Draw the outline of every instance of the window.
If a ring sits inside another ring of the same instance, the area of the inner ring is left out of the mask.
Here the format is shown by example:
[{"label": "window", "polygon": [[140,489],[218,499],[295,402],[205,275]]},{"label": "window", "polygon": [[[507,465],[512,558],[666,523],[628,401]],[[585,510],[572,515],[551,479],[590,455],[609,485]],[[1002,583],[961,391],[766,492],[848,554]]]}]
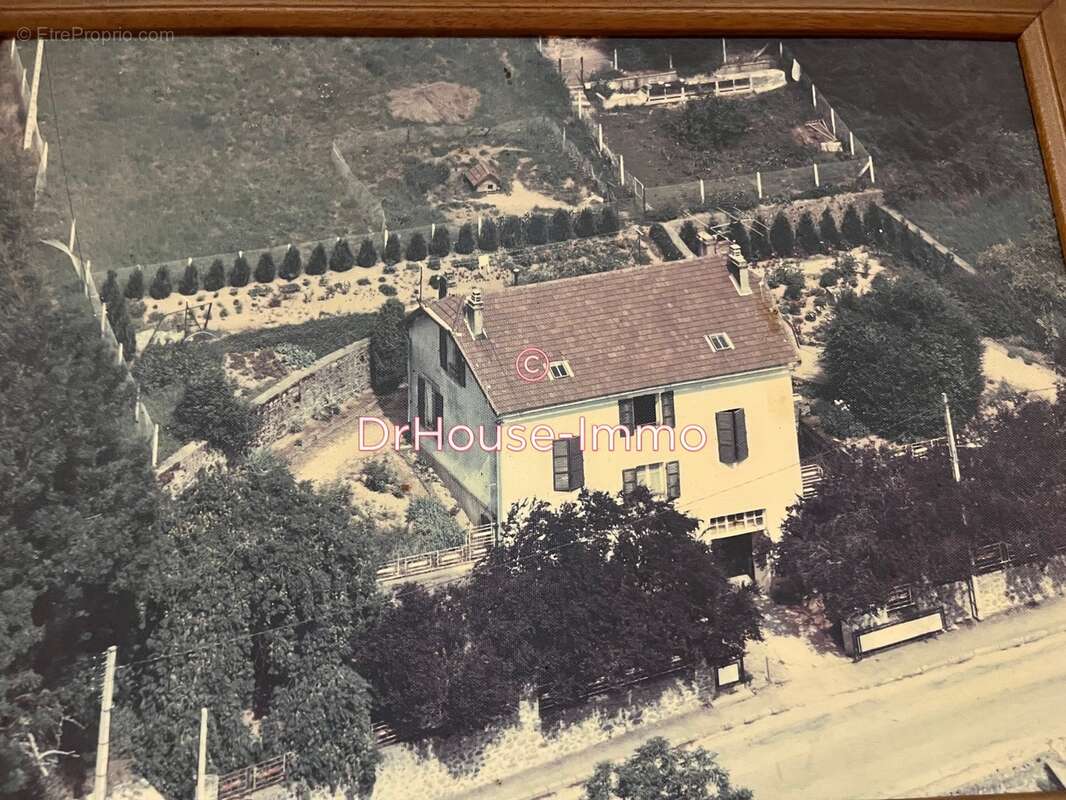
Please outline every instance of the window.
[{"label": "window", "polygon": [[442,395],[431,381],[420,375],[417,380],[417,413],[423,430],[437,430],[437,420],[443,418],[444,406]]},{"label": "window", "polygon": [[713,352],[717,352],[734,349],[734,345],[728,335],[724,333],[718,333],[705,335],[705,339]]},{"label": "window", "polygon": [[758,530],[762,530],[765,526],[765,509],[758,509],[711,518],[705,532],[709,534],[719,534],[738,533]]},{"label": "window", "polygon": [[443,425],[444,407],[444,402],[441,393],[434,389],[432,397],[433,398],[432,419],[433,430],[437,430],[438,423]]},{"label": "window", "polygon": [[670,427],[674,427],[675,423],[673,392],[669,391],[658,394],[648,394],[619,400],[619,415],[620,425],[626,426],[631,432],[644,425],[651,425],[660,424]]},{"label": "window", "polygon": [[571,491],[584,486],[583,460],[583,453],[578,439],[574,437],[559,438],[553,442],[553,485],[555,491]]},{"label": "window", "polygon": [[746,431],[745,414],[743,409],[733,409],[716,413],[716,424],[718,440],[719,458],[722,463],[731,464],[745,460],[748,456],[748,448]]},{"label": "window", "polygon": [[549,374],[552,379],[559,379],[573,377],[572,369],[568,361],[562,360],[549,363]]},{"label": "window", "polygon": [[440,367],[459,385],[465,387],[466,383],[466,367],[465,360],[448,331],[440,326],[439,331],[438,347]]},{"label": "window", "polygon": [[622,471],[623,485],[623,492],[627,494],[635,490],[637,486],[644,486],[654,495],[664,496],[668,499],[673,499],[680,496],[680,480],[679,461],[665,463],[658,463],[640,466]]}]

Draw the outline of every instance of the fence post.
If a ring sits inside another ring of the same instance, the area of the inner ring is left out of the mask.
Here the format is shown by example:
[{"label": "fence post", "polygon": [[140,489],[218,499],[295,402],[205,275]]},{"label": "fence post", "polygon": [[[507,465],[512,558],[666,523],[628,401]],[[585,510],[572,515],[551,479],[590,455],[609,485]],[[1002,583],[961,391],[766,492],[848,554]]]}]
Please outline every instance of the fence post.
[{"label": "fence post", "polygon": [[153,429],[151,448],[151,464],[153,468],[156,468],[158,464],[159,430],[159,424],[155,423]]},{"label": "fence post", "polygon": [[102,338],[106,333],[107,325],[107,303],[101,303],[100,314],[101,314],[100,321],[101,322],[100,329],[101,334]]},{"label": "fence post", "polygon": [[705,186],[704,179],[700,177],[699,182],[700,198],[701,204],[706,204],[705,191]]},{"label": "fence post", "polygon": [[854,137],[853,132],[849,131],[849,143],[850,155],[853,156],[855,155],[855,150]]},{"label": "fence post", "polygon": [[37,119],[38,97],[43,56],[44,38],[37,39],[36,55],[25,126],[23,145],[24,150],[29,149],[33,139],[33,134],[37,131],[38,123]]},{"label": "fence post", "polygon": [[121,365],[124,359],[124,344],[121,342],[118,343],[117,357],[116,364]]},{"label": "fence post", "polygon": [[625,183],[624,156],[619,152],[619,163],[620,183],[624,189]]},{"label": "fence post", "polygon": [[613,69],[618,70],[618,51],[616,47],[613,51]]},{"label": "fence post", "polygon": [[481,236],[482,228],[482,219],[480,213],[476,215],[476,222],[477,234],[479,238]]},{"label": "fence post", "polygon": [[763,200],[763,189],[761,176],[761,172],[757,170],[756,175],[756,182],[758,198]]},{"label": "fence post", "polygon": [[820,183],[818,165],[817,163],[813,163],[813,170],[815,187],[820,187]]},{"label": "fence post", "polygon": [[382,234],[383,238],[382,243],[383,252],[388,242],[388,235],[389,237],[387,225],[383,225]]},{"label": "fence post", "polygon": [[817,110],[817,97],[815,85],[812,82],[811,88],[812,102],[812,106]]},{"label": "fence post", "polygon": [[871,184],[875,184],[875,180],[874,165],[872,155],[868,159],[868,165],[869,167]]},{"label": "fence post", "polygon": [[602,123],[598,123],[598,148],[601,154],[604,148],[603,132],[603,128]]},{"label": "fence post", "polygon": [[35,205],[45,185],[49,148],[48,142],[44,141],[39,160],[38,168],[35,180],[34,191],[34,203]]},{"label": "fence post", "polygon": [[779,40],[779,57],[783,58],[783,42]]},{"label": "fence post", "polygon": [[834,136],[836,136],[837,130],[835,113],[835,109],[830,106],[831,129]]}]

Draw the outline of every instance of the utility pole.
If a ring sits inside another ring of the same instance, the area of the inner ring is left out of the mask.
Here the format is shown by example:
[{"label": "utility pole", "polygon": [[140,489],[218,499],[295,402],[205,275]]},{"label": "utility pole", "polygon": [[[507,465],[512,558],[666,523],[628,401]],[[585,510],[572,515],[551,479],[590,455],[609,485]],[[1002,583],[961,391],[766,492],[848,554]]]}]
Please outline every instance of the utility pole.
[{"label": "utility pole", "polygon": [[105,800],[107,788],[109,745],[111,712],[113,705],[113,694],[117,655],[117,647],[113,645],[107,649],[105,672],[102,691],[101,710],[99,725],[93,800]]},{"label": "utility pole", "polygon": [[946,393],[942,393],[947,438],[953,477],[956,483],[961,482],[961,476],[958,457],[957,448],[948,398]]},{"label": "utility pole", "polygon": [[208,709],[202,706],[201,711],[197,777],[196,792],[196,800],[206,800],[206,764],[207,742],[208,720]]}]

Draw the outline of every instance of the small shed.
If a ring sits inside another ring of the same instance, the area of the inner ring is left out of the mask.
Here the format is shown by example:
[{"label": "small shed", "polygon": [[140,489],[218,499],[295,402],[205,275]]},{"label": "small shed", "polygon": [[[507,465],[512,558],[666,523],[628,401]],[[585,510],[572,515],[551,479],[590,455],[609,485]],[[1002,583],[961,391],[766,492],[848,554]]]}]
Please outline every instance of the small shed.
[{"label": "small shed", "polygon": [[465,179],[473,190],[478,193],[488,193],[500,191],[501,183],[499,177],[485,162],[478,160],[464,174]]}]

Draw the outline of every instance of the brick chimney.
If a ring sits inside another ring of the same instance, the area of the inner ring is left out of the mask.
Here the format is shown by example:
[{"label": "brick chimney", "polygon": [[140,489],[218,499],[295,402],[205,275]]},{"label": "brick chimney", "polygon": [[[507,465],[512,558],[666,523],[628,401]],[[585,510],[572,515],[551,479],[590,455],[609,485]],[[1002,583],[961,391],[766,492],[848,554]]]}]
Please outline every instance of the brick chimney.
[{"label": "brick chimney", "polygon": [[465,304],[465,312],[467,324],[473,337],[478,338],[484,334],[483,315],[483,302],[480,288],[474,287],[467,298]]},{"label": "brick chimney", "polygon": [[739,244],[734,243],[730,245],[727,260],[728,268],[740,295],[751,295],[749,269],[747,262],[743,255]]}]

